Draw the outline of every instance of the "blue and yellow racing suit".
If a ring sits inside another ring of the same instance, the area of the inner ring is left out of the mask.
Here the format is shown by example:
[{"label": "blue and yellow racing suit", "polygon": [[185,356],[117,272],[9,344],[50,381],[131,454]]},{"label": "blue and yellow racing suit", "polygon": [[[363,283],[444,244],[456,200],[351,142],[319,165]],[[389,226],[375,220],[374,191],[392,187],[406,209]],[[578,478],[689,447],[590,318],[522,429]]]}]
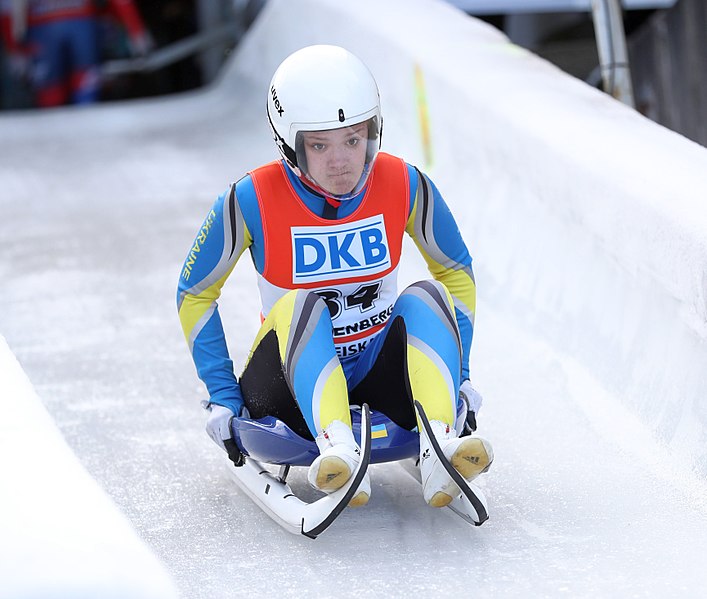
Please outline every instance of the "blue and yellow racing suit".
[{"label": "blue and yellow racing suit", "polygon": [[[476,293],[471,257],[443,198],[429,178],[399,158],[380,152],[364,190],[353,199],[338,203],[313,192],[280,161],[252,170],[218,198],[202,224],[181,271],[177,301],[180,320],[199,375],[207,387],[210,402],[240,413],[244,400],[229,354],[217,304],[222,288],[243,252],[248,248],[258,276],[263,322],[250,353],[249,360],[269,332],[275,331],[281,364],[291,391],[313,436],[335,418],[349,423],[349,391],[356,388],[377,361],[392,322],[404,322],[405,358],[410,395],[421,402],[430,418],[454,424],[459,386],[469,375],[469,355],[473,333]],[[397,294],[397,276],[404,232],[412,238],[435,280],[420,282]]]}]

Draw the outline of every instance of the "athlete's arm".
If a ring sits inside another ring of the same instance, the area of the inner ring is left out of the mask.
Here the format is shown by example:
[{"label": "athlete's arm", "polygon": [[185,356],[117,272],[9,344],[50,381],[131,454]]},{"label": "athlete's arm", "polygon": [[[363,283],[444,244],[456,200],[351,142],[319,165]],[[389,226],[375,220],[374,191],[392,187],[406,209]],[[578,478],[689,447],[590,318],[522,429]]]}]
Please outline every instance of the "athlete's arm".
[{"label": "athlete's arm", "polygon": [[462,346],[462,380],[469,379],[469,357],[473,334],[476,305],[476,287],[472,267],[472,259],[450,211],[438,190],[428,177],[415,168],[408,165],[411,197],[411,210],[405,231],[411,236],[427,264],[429,271],[436,280],[444,284],[453,296],[457,321],[460,331]]},{"label": "athlete's arm", "polygon": [[245,249],[251,245],[252,238],[242,214],[237,193],[243,179],[217,199],[203,223],[192,245],[180,274],[177,297],[178,312],[184,334],[190,349],[200,379],[205,383],[212,403],[224,406],[239,414],[243,405],[243,401],[228,350],[217,304],[223,285]]}]

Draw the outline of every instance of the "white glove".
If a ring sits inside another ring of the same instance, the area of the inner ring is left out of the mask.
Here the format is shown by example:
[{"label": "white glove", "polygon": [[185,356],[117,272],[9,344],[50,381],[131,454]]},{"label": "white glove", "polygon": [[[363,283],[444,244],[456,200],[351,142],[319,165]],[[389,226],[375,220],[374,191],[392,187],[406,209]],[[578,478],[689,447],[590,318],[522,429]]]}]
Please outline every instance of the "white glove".
[{"label": "white glove", "polygon": [[223,406],[216,404],[211,404],[206,408],[209,412],[208,418],[206,424],[206,431],[213,441],[223,449],[226,450],[224,442],[232,437],[230,426],[231,419],[236,415],[231,410]]},{"label": "white glove", "polygon": [[483,402],[483,399],[480,393],[475,390],[468,379],[461,384],[460,393],[465,398],[469,410],[477,414],[479,411]]},{"label": "white glove", "polygon": [[476,418],[483,402],[482,396],[472,386],[468,379],[462,382],[459,393],[460,396],[467,406],[467,413],[466,422],[464,428],[464,432],[468,434],[476,430]]}]

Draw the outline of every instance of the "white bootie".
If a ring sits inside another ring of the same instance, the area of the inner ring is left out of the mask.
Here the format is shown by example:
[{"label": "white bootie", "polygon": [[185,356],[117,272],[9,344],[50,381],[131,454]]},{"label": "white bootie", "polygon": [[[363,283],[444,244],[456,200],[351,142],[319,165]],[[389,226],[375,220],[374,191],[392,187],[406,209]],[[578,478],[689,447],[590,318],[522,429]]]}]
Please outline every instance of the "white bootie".
[{"label": "white bootie", "polygon": [[[493,451],[489,442],[479,437],[473,436],[457,437],[456,431],[443,422],[431,420],[430,424],[435,437],[446,458],[465,480],[470,481],[489,468],[493,460]],[[424,499],[431,507],[443,507],[447,505],[462,492],[447,472],[432,448],[425,434],[420,434],[420,465]]]},{"label": "white bootie", "polygon": [[[321,454],[314,461],[309,468],[307,477],[310,484],[315,488],[326,493],[331,493],[341,488],[349,479],[360,461],[360,449],[354,438],[351,428],[341,421],[333,420],[315,440]],[[371,489],[369,476],[367,471],[356,494],[348,504],[353,507],[365,505],[368,501],[371,493]]]}]

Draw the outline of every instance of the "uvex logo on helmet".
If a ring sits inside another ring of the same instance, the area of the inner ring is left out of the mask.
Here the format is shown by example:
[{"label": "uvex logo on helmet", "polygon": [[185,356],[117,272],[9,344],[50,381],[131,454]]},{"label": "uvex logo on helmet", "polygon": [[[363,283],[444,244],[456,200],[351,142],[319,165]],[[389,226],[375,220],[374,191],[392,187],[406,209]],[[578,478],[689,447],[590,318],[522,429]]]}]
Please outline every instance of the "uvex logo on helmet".
[{"label": "uvex logo on helmet", "polygon": [[284,108],[281,104],[278,98],[276,90],[274,86],[272,86],[270,90],[274,106],[280,116],[282,116],[284,112]]}]

